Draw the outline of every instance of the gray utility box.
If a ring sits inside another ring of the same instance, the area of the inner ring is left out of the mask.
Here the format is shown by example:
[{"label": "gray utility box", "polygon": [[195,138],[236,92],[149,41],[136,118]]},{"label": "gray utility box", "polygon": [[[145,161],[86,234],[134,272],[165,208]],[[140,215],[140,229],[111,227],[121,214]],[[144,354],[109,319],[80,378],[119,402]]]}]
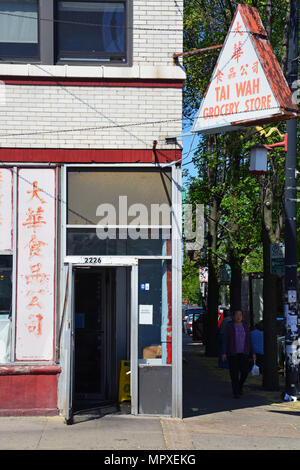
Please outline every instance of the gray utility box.
[{"label": "gray utility box", "polygon": [[172,365],[139,365],[139,390],[138,394],[139,398],[139,414],[164,415],[172,415]]}]

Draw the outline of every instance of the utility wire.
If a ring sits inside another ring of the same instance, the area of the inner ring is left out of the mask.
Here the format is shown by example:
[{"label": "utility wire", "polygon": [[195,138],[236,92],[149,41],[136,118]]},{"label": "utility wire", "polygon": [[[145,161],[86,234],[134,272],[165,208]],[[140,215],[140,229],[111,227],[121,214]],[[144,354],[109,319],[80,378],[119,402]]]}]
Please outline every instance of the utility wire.
[{"label": "utility wire", "polygon": [[150,31],[181,32],[181,34],[184,30],[182,28],[178,29],[163,28],[141,27],[132,26],[118,25],[96,23],[80,22],[76,21],[64,20],[45,18],[38,18],[36,17],[17,14],[4,12],[0,12],[0,15],[27,19],[36,20],[54,23],[59,23],[66,24],[83,26],[100,27],[105,27],[115,29],[123,29],[123,30],[127,29],[132,30]]},{"label": "utility wire", "polygon": [[[114,127],[122,128],[126,132],[138,140],[147,145],[147,144],[144,140],[133,134],[125,128],[132,126],[142,125],[145,123],[138,123],[126,125],[120,125],[115,122],[112,118],[106,116],[101,112],[79,97],[64,86],[58,83],[58,86],[79,101],[112,123]],[[71,130],[55,131],[38,131],[38,134],[48,134],[62,132],[81,131],[81,129],[69,129]],[[58,78],[56,76],[37,64],[33,64],[33,65],[54,78]],[[221,71],[225,69],[230,62],[234,59],[233,55],[224,65]],[[246,38],[243,42],[239,47],[240,51],[250,36],[248,34]],[[19,135],[15,134],[10,135],[0,134],[0,137],[14,137]],[[230,116],[236,114],[245,113],[248,111],[241,111],[239,112],[231,113],[226,116]],[[22,133],[21,136],[29,135],[33,135],[36,133]],[[95,126],[94,129],[103,129],[103,125],[99,127]],[[207,115],[204,119],[207,119],[214,116]],[[211,79],[211,81],[218,77],[217,75]],[[205,116],[200,116],[196,119],[203,118]],[[265,108],[268,109],[274,109],[272,108]],[[248,112],[253,112],[249,110]]]},{"label": "utility wire", "polygon": [[[166,120],[156,121],[151,121],[147,122],[147,121],[142,122],[122,124],[102,126],[97,126],[74,128],[69,128],[53,130],[36,131],[30,132],[20,133],[4,134],[0,134],[0,138],[3,137],[11,137],[36,135],[45,134],[56,134],[61,133],[76,132],[96,130],[102,130],[116,128],[123,128],[141,126],[145,126],[159,124],[174,122],[181,122],[181,118],[179,119]],[[144,140],[143,143],[147,143]]]},{"label": "utility wire", "polygon": [[[12,13],[4,12],[0,12],[0,15],[35,20],[43,21],[47,22],[58,23],[83,26],[100,27],[106,27],[116,29],[121,29],[126,30],[124,29],[134,30],[149,31],[182,32],[190,32],[182,28],[177,29],[167,28],[140,27],[134,26],[117,25],[107,24],[94,23],[74,21],[67,20],[63,20],[48,18],[41,18],[30,16]],[[252,33],[251,31],[243,30],[239,30],[238,33],[246,33],[250,34],[257,35],[257,33]],[[226,33],[236,33],[236,31],[229,31]],[[180,11],[179,8],[178,6],[178,11]]]},{"label": "utility wire", "polygon": [[[252,140],[256,135],[261,133],[261,130],[257,130],[251,134],[247,136],[244,136],[243,138],[244,142],[247,138],[247,140]],[[186,162],[183,164],[181,165],[183,166],[187,165],[191,163],[194,163],[194,161],[192,160],[188,162]]]},{"label": "utility wire", "polygon": [[[4,134],[0,134],[0,138],[7,137],[14,137],[31,135],[50,134],[54,134],[68,132],[77,132],[93,130],[102,130],[114,128],[126,129],[128,127],[144,126],[151,125],[167,123],[172,122],[180,122],[183,120],[181,119],[163,120],[159,121],[141,122],[122,124],[118,124],[114,123],[115,125],[86,127],[66,129],[49,130],[30,132],[20,133]],[[225,115],[227,116],[231,116],[240,114],[244,114],[256,111],[252,110],[245,111],[241,111],[235,112]],[[213,115],[208,115],[204,116],[200,116],[196,119],[206,119],[216,117]],[[130,134],[147,145],[147,143],[134,134]],[[263,108],[267,111],[267,110],[278,109],[277,105],[276,107]],[[115,122],[111,119],[103,115],[101,116],[113,122]]]}]

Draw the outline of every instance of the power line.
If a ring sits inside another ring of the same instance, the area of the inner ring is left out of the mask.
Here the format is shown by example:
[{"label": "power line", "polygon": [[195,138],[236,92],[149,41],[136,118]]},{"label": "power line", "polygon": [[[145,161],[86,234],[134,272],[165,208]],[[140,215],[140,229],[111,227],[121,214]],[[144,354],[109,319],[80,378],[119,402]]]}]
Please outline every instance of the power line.
[{"label": "power line", "polygon": [[[249,140],[253,138],[256,134],[260,134],[261,132],[261,130],[257,130],[251,134],[247,136],[244,136],[243,138],[244,142],[246,139]],[[187,162],[181,165],[183,166],[187,165],[191,163],[194,163],[192,159],[191,161]]]},{"label": "power line", "polygon": [[[49,198],[66,206],[68,214],[70,213],[78,217],[87,223],[87,225],[91,225],[98,226],[94,222],[86,218],[85,216],[70,208],[68,202],[62,199],[59,195],[55,195],[50,193],[42,188],[37,188],[43,191]],[[21,176],[19,171],[13,167],[13,162],[9,163],[9,164],[3,161],[0,161],[0,165],[3,165],[0,169],[4,167],[4,168],[9,169],[15,174],[16,174],[17,178],[22,179],[23,181],[31,186],[33,185],[33,181],[28,180],[28,179],[23,176]],[[159,164],[155,165],[163,172],[165,168],[169,166],[170,165],[165,165],[161,168]],[[26,169],[25,167],[21,167],[21,169]]]},{"label": "power line", "polygon": [[[172,32],[188,32],[190,31],[183,28],[174,29],[166,28],[141,27],[133,26],[118,25],[83,22],[66,20],[62,20],[49,18],[40,18],[32,16],[18,14],[5,12],[0,12],[0,15],[21,18],[56,23],[75,25],[83,26],[100,27],[105,27],[115,29],[123,29],[147,31],[158,31],[163,32],[161,31]],[[255,35],[259,34],[249,31],[245,30],[240,30],[237,32]],[[229,33],[236,33],[236,31],[227,31],[227,35]],[[178,6],[177,8],[181,15],[181,12]],[[174,0],[176,5],[177,6],[176,1]]]},{"label": "power line", "polygon": [[[111,118],[107,116],[96,108],[92,106],[84,100],[68,89],[60,84],[59,83],[59,87],[65,91],[68,94],[72,96],[77,100],[85,105],[90,109],[91,109],[105,119],[110,122],[116,127],[122,128],[126,133],[133,137],[137,140],[147,145],[147,144],[144,140],[132,133],[124,127],[122,127]],[[55,78],[55,75],[44,69],[44,68],[39,65],[35,64],[35,66],[43,71],[49,73],[47,74]]]},{"label": "power line", "polygon": [[[106,116],[101,112],[82,99],[65,87],[58,83],[58,86],[79,101],[84,104],[97,113],[109,121],[113,123],[113,126],[110,126],[110,128],[114,127],[118,128],[122,128],[126,132],[144,144],[148,145],[144,140],[127,130],[126,128],[132,126],[143,125],[143,123],[138,123],[126,125],[120,125],[115,122],[112,118]],[[49,134],[63,132],[68,132],[86,130],[82,128],[80,129],[72,129],[60,131],[59,130],[53,131],[40,131],[36,133],[26,133],[6,135],[4,134],[0,134],[0,137],[12,137],[29,135],[42,134]],[[32,64],[36,67],[47,73],[50,76],[56,78],[56,76],[47,70],[37,64]],[[229,64],[234,57],[232,56],[224,65],[221,71]],[[242,43],[239,48],[241,50],[243,46],[249,38],[249,34],[246,38]],[[230,115],[245,113],[248,111],[240,111],[242,112],[230,113]],[[102,127],[95,126],[93,129],[102,129],[106,127],[100,126]],[[207,115],[205,117],[206,119],[210,117],[215,117]],[[164,122],[170,122],[175,120],[171,120],[169,121],[163,121]],[[197,118],[204,118],[204,115]],[[213,81],[216,77],[216,76],[212,78]],[[28,18],[27,15],[23,17]],[[15,16],[20,16],[18,15],[12,15]],[[272,109],[271,107],[267,109]],[[174,121],[179,121],[178,119]]]},{"label": "power line", "polygon": [[[0,137],[13,137],[29,135],[52,134],[62,133],[69,132],[77,132],[100,129],[118,128],[123,129],[133,137],[147,145],[145,141],[137,136],[126,129],[128,127],[135,126],[152,125],[160,123],[173,122],[180,121],[183,119],[156,121],[150,123],[144,122],[121,125],[122,124],[117,124],[114,120],[106,116],[101,112],[79,97],[74,93],[70,92],[67,88],[59,84],[58,86],[63,89],[69,94],[73,96],[73,97],[93,110],[109,121],[114,124],[111,126],[98,126],[83,128],[62,129],[56,130],[42,131],[22,133],[6,134],[0,134]],[[48,71],[44,69],[40,65],[34,64],[38,68],[39,68],[51,76],[56,77]],[[250,112],[254,112],[251,110],[246,111],[241,111],[233,113],[228,114],[227,116]],[[234,56],[232,56],[223,66],[222,71],[230,63]],[[210,115],[200,116],[196,119],[203,118],[207,119],[216,116]],[[239,48],[241,50],[244,45],[249,38],[249,33],[246,38]],[[28,16],[11,14],[7,14],[12,16],[20,16],[25,18],[29,18]],[[273,107],[274,108],[265,108],[268,109],[278,109]],[[94,26],[99,26],[97,25],[90,24]],[[189,155],[191,148],[191,146],[188,154]],[[216,78],[217,77],[213,77],[212,80]],[[48,20],[51,21],[57,21],[55,20]],[[229,32],[235,32],[234,30]],[[248,33],[250,31],[244,31]],[[177,161],[183,161],[181,159]],[[1,14],[6,14],[2,12]]]},{"label": "power line", "polygon": [[[148,121],[141,122],[122,124],[117,124],[110,118],[103,116],[105,118],[114,122],[114,125],[106,126],[96,126],[75,128],[67,129],[47,130],[31,132],[20,133],[4,134],[0,134],[0,138],[3,137],[12,137],[32,135],[49,134],[53,134],[69,132],[77,132],[93,130],[102,130],[114,128],[118,128],[125,129],[128,127],[132,127],[143,126],[175,122],[181,122],[182,118],[178,119],[166,120],[153,121],[147,122]],[[254,110],[243,110],[241,111],[235,112],[225,115],[227,116],[231,116],[239,114],[244,114],[254,112]],[[196,119],[206,119],[216,117],[213,115],[208,115],[204,116],[200,116]],[[266,111],[274,109],[278,109],[278,107],[270,107],[268,108],[264,108]],[[139,137],[133,134],[131,134],[135,137],[139,139]],[[146,143],[145,141],[142,142]]]},{"label": "power line", "polygon": [[83,26],[99,27],[105,27],[115,29],[123,29],[149,31],[158,31],[163,32],[161,31],[172,32],[181,32],[185,31],[181,28],[179,29],[161,28],[152,28],[131,26],[106,24],[82,22],[66,20],[53,19],[47,18],[38,18],[36,17],[17,14],[5,12],[0,12],[0,15],[21,18],[36,20],[54,23],[58,23]]},{"label": "power line", "polygon": [[181,122],[182,118],[178,119],[167,120],[144,122],[121,124],[114,125],[108,126],[102,126],[86,127],[66,129],[48,130],[32,132],[20,133],[4,134],[0,134],[0,138],[3,137],[15,137],[19,136],[21,137],[31,135],[52,134],[72,132],[77,132],[95,130],[101,130],[115,128],[121,128],[123,129],[127,127],[144,126],[174,122]]}]

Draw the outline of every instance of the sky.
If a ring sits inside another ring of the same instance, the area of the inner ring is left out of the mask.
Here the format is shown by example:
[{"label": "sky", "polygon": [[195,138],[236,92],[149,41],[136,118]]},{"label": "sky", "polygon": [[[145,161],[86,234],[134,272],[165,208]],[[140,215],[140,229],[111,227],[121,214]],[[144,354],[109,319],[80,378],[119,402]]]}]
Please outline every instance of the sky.
[{"label": "sky", "polygon": [[[185,170],[187,169],[190,176],[197,176],[197,172],[194,165],[191,161],[193,157],[194,151],[197,147],[199,139],[199,136],[196,134],[191,134],[192,125],[187,125],[184,121],[183,126],[183,133],[182,140],[183,152],[182,169]],[[187,180],[184,176],[183,179],[183,183],[185,184]]]}]

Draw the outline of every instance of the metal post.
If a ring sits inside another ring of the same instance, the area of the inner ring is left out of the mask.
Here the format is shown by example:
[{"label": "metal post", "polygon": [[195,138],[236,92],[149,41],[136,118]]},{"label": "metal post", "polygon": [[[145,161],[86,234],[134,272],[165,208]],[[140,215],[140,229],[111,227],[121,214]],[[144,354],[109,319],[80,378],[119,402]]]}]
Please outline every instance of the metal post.
[{"label": "metal post", "polygon": [[[285,344],[286,358],[285,373],[286,387],[284,399],[288,401],[299,397],[299,368],[298,349],[297,304],[297,254],[296,219],[296,183],[297,137],[297,119],[287,120],[288,144],[286,163],[285,200],[285,307],[286,327]],[[298,53],[298,0],[290,0],[290,21],[289,54],[288,83],[293,92],[293,85],[297,80],[298,65],[297,61]]]},{"label": "metal post", "polygon": [[182,182],[181,167],[175,165],[172,169],[172,417],[178,418],[182,418],[182,329],[182,318],[181,314],[182,296],[181,292],[182,290],[181,271],[182,267],[182,196],[181,192],[182,188]]},{"label": "metal post", "polygon": [[131,366],[131,415],[138,415],[139,411],[138,384],[138,375],[139,371],[138,366],[138,265],[133,265],[131,271],[131,356],[130,360]]}]

